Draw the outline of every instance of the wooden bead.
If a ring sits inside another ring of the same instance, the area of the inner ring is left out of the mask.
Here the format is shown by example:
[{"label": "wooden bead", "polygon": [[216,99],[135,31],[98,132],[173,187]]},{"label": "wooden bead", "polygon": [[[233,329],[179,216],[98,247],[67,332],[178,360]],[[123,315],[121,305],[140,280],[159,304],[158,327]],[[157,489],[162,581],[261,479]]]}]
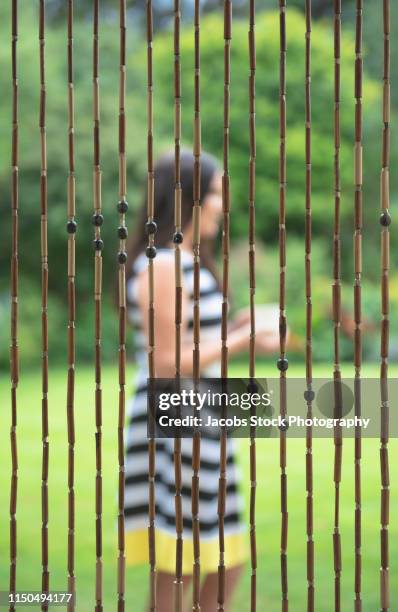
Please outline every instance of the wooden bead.
[{"label": "wooden bead", "polygon": [[104,219],[102,214],[98,213],[95,213],[92,218],[92,222],[94,226],[99,227],[103,225],[103,221]]},{"label": "wooden bead", "polygon": [[69,220],[67,224],[67,230],[68,234],[75,234],[77,230],[77,222],[74,220]]},{"label": "wooden bead", "polygon": [[381,213],[380,218],[380,223],[382,227],[389,227],[391,223],[391,218],[390,214],[388,210],[385,210]]},{"label": "wooden bead", "polygon": [[153,235],[156,233],[157,229],[157,224],[153,221],[148,221],[146,224],[145,228],[147,236],[148,235]]},{"label": "wooden bead", "polygon": [[118,236],[121,240],[125,240],[126,239],[128,235],[128,231],[126,227],[124,226],[120,226],[117,231]]},{"label": "wooden bead", "polygon": [[175,232],[173,236],[173,240],[174,244],[182,244],[183,240],[183,236],[182,232]]},{"label": "wooden bead", "polygon": [[277,364],[277,368],[282,372],[286,372],[288,368],[288,359],[284,357],[282,357],[278,359]]},{"label": "wooden bead", "polygon": [[146,249],[146,255],[148,259],[154,259],[156,256],[156,248],[153,246],[148,246]]},{"label": "wooden bead", "polygon": [[118,202],[117,209],[120,214],[125,214],[128,210],[128,202],[125,200],[121,200]]}]

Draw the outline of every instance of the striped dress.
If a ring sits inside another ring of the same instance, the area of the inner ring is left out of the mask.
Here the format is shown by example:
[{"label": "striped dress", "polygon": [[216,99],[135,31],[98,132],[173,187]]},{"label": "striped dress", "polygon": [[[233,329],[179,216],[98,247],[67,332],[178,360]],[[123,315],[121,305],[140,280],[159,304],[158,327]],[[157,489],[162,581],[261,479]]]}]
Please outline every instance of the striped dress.
[{"label": "striped dress", "polygon": [[[126,558],[128,564],[148,563],[148,448],[146,415],[147,407],[147,380],[148,374],[146,340],[142,328],[142,315],[137,303],[137,288],[136,275],[147,266],[147,258],[142,253],[136,260],[133,268],[134,274],[128,282],[127,291],[129,307],[129,319],[135,330],[135,342],[138,371],[135,383],[135,393],[128,405],[125,441],[126,469],[125,510],[126,540]],[[157,439],[156,458],[156,564],[159,571],[175,573],[175,494],[173,457],[174,439]],[[200,474],[199,509],[201,537],[201,566],[204,573],[217,572],[218,560],[218,525],[217,504],[220,448],[218,441],[202,433]],[[226,567],[242,563],[247,558],[246,537],[241,519],[242,502],[238,489],[239,474],[234,455],[234,440],[227,439],[227,489],[225,523]],[[222,296],[217,283],[212,274],[203,267],[200,275],[201,295],[201,343],[208,338],[219,342],[221,330],[221,306]],[[182,499],[184,538],[183,573],[192,574],[193,557],[191,502],[192,456],[192,439],[181,439],[182,463]],[[188,334],[193,335],[193,271],[192,254],[182,250],[182,265],[184,289],[189,297],[188,316]],[[154,264],[161,257],[175,258],[173,249],[158,249]],[[203,371],[204,376],[220,377],[219,363]],[[173,275],[169,282],[175,282]],[[170,307],[174,310],[174,303]]]}]

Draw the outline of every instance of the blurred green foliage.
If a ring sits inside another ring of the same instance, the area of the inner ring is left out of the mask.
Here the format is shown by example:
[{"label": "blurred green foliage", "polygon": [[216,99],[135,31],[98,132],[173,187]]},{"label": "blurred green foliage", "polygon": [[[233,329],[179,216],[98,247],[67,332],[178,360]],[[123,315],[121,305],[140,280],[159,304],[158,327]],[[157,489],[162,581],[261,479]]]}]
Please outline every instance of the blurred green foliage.
[{"label": "blurred green foliage", "polygon": [[[40,363],[40,217],[39,81],[37,13],[30,2],[21,10],[18,52],[20,95],[20,340],[23,363],[32,365]],[[313,98],[313,162],[314,300],[314,333],[317,344],[316,357],[331,358],[330,300],[332,227],[334,206],[333,187],[333,38],[331,20],[324,19],[313,24],[312,86]],[[68,167],[67,134],[66,37],[65,23],[57,20],[48,29],[46,37],[47,72],[48,224],[50,275],[50,360],[66,361],[66,183]],[[273,11],[260,13],[257,20],[257,74],[256,97],[257,157],[256,220],[260,254],[265,244],[265,256],[259,256],[258,277],[258,300],[277,301],[277,258],[279,122],[279,15]],[[93,162],[92,85],[92,35],[88,18],[75,20],[76,167],[78,232],[77,237],[77,359],[92,359],[93,350],[92,166]],[[289,322],[300,336],[304,334],[303,253],[305,168],[304,147],[304,18],[300,12],[290,8],[287,20],[288,43],[287,66],[287,170],[288,182],[287,201]],[[117,324],[113,301],[118,242],[116,232],[118,220],[115,208],[118,184],[118,21],[104,12],[100,33],[101,103],[101,160],[103,173],[104,251],[104,359],[117,358]],[[241,262],[241,243],[247,234],[248,152],[248,63],[247,22],[240,18],[234,23],[232,48],[230,162],[232,193],[231,233],[236,242],[233,286],[237,304],[247,301],[247,273]],[[379,237],[379,181],[381,134],[380,80],[364,74],[364,267],[366,278],[365,305],[370,304],[368,315],[374,322],[378,319]],[[9,336],[8,301],[10,238],[10,176],[11,86],[9,5],[1,5],[0,15],[5,33],[0,40],[2,106],[0,128],[0,198],[2,214],[0,249],[0,365],[7,365]],[[140,204],[146,165],[146,54],[143,33],[132,21],[128,45],[128,88],[127,99],[129,223],[130,232],[142,230],[134,226],[134,210]],[[343,35],[341,120],[342,236],[346,308],[351,311],[353,204],[354,50],[351,14]],[[223,28],[221,16],[213,14],[201,20],[201,91],[203,147],[222,158],[223,77]],[[173,36],[167,30],[156,34],[154,45],[155,154],[173,146]],[[183,144],[192,145],[193,89],[193,29],[186,24],[181,38]],[[373,51],[365,56],[365,65],[374,75],[381,74],[380,36],[372,35],[371,26],[367,21],[365,43]],[[391,177],[393,203],[397,192],[397,176]],[[392,166],[397,160],[397,144],[392,141]],[[397,260],[394,238],[392,264]],[[381,33],[379,14],[374,21]],[[350,341],[343,355],[350,356]],[[377,8],[369,7],[372,16]]]},{"label": "blurred green foliage", "polygon": [[[256,197],[257,207],[257,236],[268,242],[276,242],[279,200],[279,19],[278,13],[266,13],[257,19],[257,66],[256,89],[257,161]],[[333,199],[333,92],[332,35],[324,26],[316,26],[313,30],[312,90],[313,212],[314,234],[330,237],[334,212]],[[301,14],[290,10],[287,21],[288,40],[287,73],[287,163],[288,191],[287,216],[288,232],[302,234],[304,225],[305,154],[304,139],[304,22]],[[248,128],[248,76],[247,25],[241,22],[234,26],[231,54],[230,167],[233,201],[231,225],[233,236],[240,236],[247,219],[249,133]],[[203,147],[222,157],[223,132],[223,23],[219,17],[212,16],[203,23],[201,30],[202,50],[201,61],[202,119]],[[343,45],[342,77],[341,126],[342,220],[349,225],[352,218],[353,119],[354,107],[352,92],[354,85],[353,59],[355,55],[352,37],[347,37]],[[155,123],[164,142],[172,142],[173,126],[172,49],[172,39],[166,34],[158,38],[155,47],[155,93],[162,102],[156,105]],[[183,140],[190,142],[192,136],[193,81],[193,32],[185,30],[183,35],[181,45],[183,96]],[[371,80],[365,78],[363,95],[366,102],[365,125],[368,118],[377,117],[379,87]]]}]

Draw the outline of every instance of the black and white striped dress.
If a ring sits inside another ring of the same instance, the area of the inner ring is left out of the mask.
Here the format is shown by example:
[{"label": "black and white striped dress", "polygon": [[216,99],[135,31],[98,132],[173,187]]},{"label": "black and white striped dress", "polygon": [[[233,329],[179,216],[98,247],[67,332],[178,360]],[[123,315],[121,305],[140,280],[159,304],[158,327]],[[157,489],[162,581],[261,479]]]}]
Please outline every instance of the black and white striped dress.
[{"label": "black and white striped dress", "polygon": [[[138,369],[134,395],[128,405],[128,423],[125,438],[126,466],[125,512],[126,528],[126,558],[129,565],[148,561],[147,529],[148,525],[148,468],[147,411],[147,379],[148,375],[146,343],[142,327],[142,315],[137,303],[137,288],[136,275],[148,265],[143,253],[134,263],[134,274],[128,282],[127,291],[129,307],[129,319],[135,330],[135,340]],[[173,456],[174,440],[162,438],[157,441],[156,458],[156,550],[157,568],[162,571],[175,572],[175,494]],[[203,433],[201,445],[200,492],[201,565],[203,572],[217,571],[218,557],[218,525],[217,502],[219,471],[219,442]],[[246,538],[241,520],[242,502],[238,490],[239,473],[234,456],[234,441],[229,439],[227,445],[227,490],[225,524],[226,544],[226,566],[241,564],[246,558]],[[215,278],[207,269],[202,268],[200,277],[201,299],[200,307],[201,325],[201,343],[208,338],[219,342],[221,330],[221,310],[222,296]],[[192,573],[193,557],[191,503],[192,455],[192,439],[182,439],[182,496],[184,539],[184,553],[183,570],[185,574]],[[188,316],[188,333],[193,334],[193,271],[192,254],[182,250],[182,264],[184,289],[189,297]],[[154,265],[159,258],[166,257],[174,259],[174,249],[158,249]],[[221,374],[219,364],[207,369],[202,375],[217,377]],[[172,275],[170,282],[175,282]],[[174,310],[174,303],[170,307]]]}]

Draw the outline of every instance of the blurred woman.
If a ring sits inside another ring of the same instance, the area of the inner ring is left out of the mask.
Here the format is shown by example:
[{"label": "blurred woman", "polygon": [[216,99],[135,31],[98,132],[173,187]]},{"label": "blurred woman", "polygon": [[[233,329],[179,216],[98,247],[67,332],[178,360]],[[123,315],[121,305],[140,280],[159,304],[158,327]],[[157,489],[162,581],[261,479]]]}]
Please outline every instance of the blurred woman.
[{"label": "blurred woman", "polygon": [[[135,394],[129,406],[126,439],[126,484],[125,507],[126,529],[126,555],[128,564],[148,563],[148,485],[147,388],[148,367],[147,362],[149,293],[148,288],[148,263],[145,253],[147,238],[144,233],[147,210],[145,201],[134,225],[135,231],[130,238],[127,293],[130,320],[135,329],[136,353],[138,368]],[[154,262],[155,346],[156,377],[171,378],[175,375],[175,323],[174,246],[172,240],[174,224],[174,151],[159,158],[155,168],[155,218],[157,225],[155,240],[157,252]],[[200,321],[201,325],[200,352],[201,372],[203,376],[219,377],[222,293],[211,248],[218,234],[222,209],[222,177],[217,160],[203,152],[201,159],[201,224]],[[157,441],[156,458],[156,541],[157,599],[159,612],[172,612],[172,597],[175,566],[175,495],[173,458],[174,440],[161,438]],[[202,433],[200,474],[199,509],[201,542],[200,557],[202,580],[200,599],[202,612],[217,610],[217,569],[219,558],[217,503],[219,471],[219,443]],[[181,377],[191,377],[193,364],[193,253],[192,249],[193,171],[194,158],[191,152],[181,151],[182,219],[183,242],[181,246],[183,283],[181,349]],[[242,505],[238,489],[239,476],[234,457],[233,440],[229,439],[227,445],[227,492],[225,517],[226,611],[247,555],[246,544],[247,537],[241,519]],[[183,562],[184,584],[188,586],[192,577],[193,559],[191,500],[192,458],[192,439],[182,439]],[[231,327],[227,338],[230,356],[249,349],[249,316],[247,312],[240,315]],[[278,349],[277,335],[259,333],[256,342],[258,351],[267,353]]]}]

